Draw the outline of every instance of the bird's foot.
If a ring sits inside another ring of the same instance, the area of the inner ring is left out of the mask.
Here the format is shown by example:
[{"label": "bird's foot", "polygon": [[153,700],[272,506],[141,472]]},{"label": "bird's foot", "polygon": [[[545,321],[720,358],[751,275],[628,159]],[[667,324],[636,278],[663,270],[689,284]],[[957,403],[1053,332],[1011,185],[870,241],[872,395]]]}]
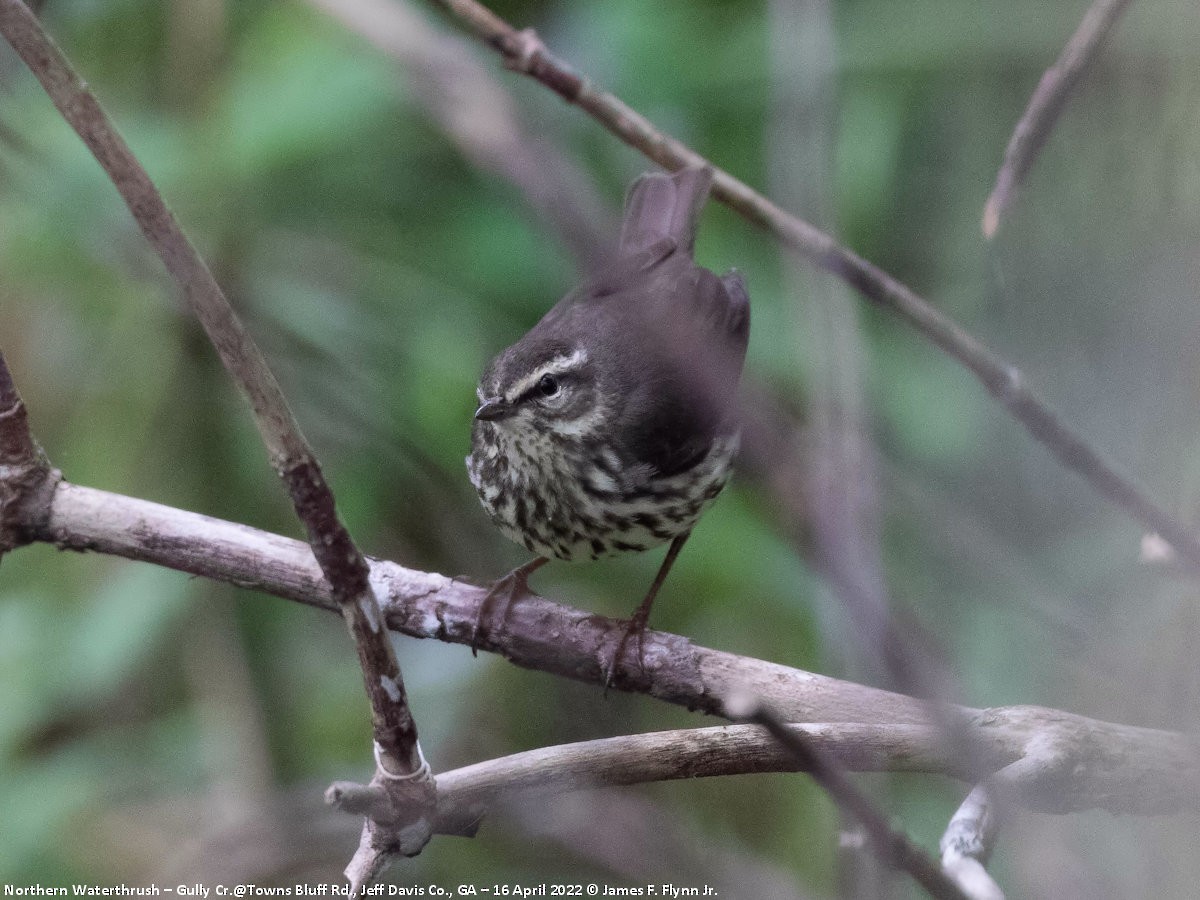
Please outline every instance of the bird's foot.
[{"label": "bird's foot", "polygon": [[631,639],[635,637],[637,642],[636,659],[638,668],[644,671],[644,637],[648,622],[649,607],[639,607],[634,614],[626,623],[621,637],[604,671],[604,691],[606,696],[609,689],[614,686],[617,669]]},{"label": "bird's foot", "polygon": [[637,662],[640,670],[645,671],[644,658],[644,637],[652,605],[662,585],[690,532],[683,532],[674,538],[655,578],[642,602],[629,619],[623,634],[604,672],[604,692],[614,685],[617,668],[620,662],[630,638],[636,635],[638,640]]},{"label": "bird's foot", "polygon": [[[479,606],[472,633],[470,644],[473,656],[477,656],[479,645],[491,630],[488,626],[490,620],[497,618],[501,624],[506,620],[512,604],[521,598],[534,595],[528,585],[528,577],[549,561],[544,557],[537,557],[514,569],[494,582]],[[499,615],[494,611],[499,603]]]}]

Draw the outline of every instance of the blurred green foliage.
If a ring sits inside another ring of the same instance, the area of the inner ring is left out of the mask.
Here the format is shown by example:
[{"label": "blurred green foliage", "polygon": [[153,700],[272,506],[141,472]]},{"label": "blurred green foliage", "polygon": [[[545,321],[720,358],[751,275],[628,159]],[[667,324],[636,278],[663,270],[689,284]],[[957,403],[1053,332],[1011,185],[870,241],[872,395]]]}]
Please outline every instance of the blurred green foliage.
[{"label": "blurred green foliage", "polygon": [[[1170,509],[1195,519],[1200,198],[1200,16],[1186,0],[1135,4],[1068,108],[997,242],[985,246],[977,223],[1006,142],[1029,94],[1083,14],[1084,3],[845,0],[807,4],[830,30],[832,70],[788,55],[792,35],[772,33],[775,7],[755,2],[513,2],[495,8],[652,119],[752,185],[789,191],[784,162],[813,140],[831,151],[794,196],[823,196],[838,234],[1017,363],[1035,388]],[[578,276],[565,242],[508,182],[476,167],[432,119],[413,73],[302,1],[49,0],[45,21],[113,116],[268,353],[365,550],[416,567],[488,579],[523,557],[485,522],[463,473],[476,378],[489,357],[529,327]],[[10,554],[0,575],[0,882],[181,879],[333,882],[354,846],[356,826],[320,809],[322,784],[368,771],[368,716],[351,647],[333,616],[147,567],[38,546]],[[1194,673],[1195,591],[1137,563],[1138,529],[1055,464],[959,369],[888,313],[858,308],[866,428],[876,452],[884,572],[891,599],[925,627],[969,704],[1043,703],[1138,724],[1194,730],[1200,683]],[[8,48],[0,52],[0,341],[48,454],[68,479],[290,534],[299,533],[248,416],[109,183]],[[654,624],[712,646],[851,678],[877,671],[854,644],[844,611],[778,525],[779,500],[744,478],[706,516],[655,608]],[[642,698],[609,696],[444,645],[398,643],[426,751],[436,770],[546,744],[710,722]],[[996,871],[1014,895],[1187,896],[1198,875],[1189,821],[1028,817],[1003,835]],[[656,786],[645,792],[679,824],[681,845],[704,836],[825,896],[836,884],[837,815],[806,779],[778,777]],[[708,210],[699,240],[700,261],[745,272],[755,304],[750,373],[793,409],[802,406],[812,326],[776,244],[723,209]],[[392,874],[397,883],[626,880],[564,838],[509,831],[503,820],[473,841],[442,839]],[[527,127],[574,163],[615,212],[627,182],[649,165],[578,112],[472,49],[511,93]],[[542,570],[537,589],[609,615],[631,609],[660,560],[646,557]],[[932,849],[963,787],[912,777],[868,780],[874,796]],[[795,71],[829,79],[804,135],[773,128],[809,86],[780,78]],[[265,814],[297,830],[288,851],[234,827]],[[240,857],[220,839],[242,835]]]}]

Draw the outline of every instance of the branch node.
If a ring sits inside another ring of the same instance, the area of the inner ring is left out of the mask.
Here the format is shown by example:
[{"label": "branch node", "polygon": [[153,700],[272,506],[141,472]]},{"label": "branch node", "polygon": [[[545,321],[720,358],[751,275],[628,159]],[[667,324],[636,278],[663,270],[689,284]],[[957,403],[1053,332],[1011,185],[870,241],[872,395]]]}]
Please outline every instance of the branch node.
[{"label": "branch node", "polygon": [[512,40],[508,43],[502,64],[508,69],[523,74],[529,74],[533,72],[536,55],[548,52],[546,46],[534,28],[528,27],[514,33]]},{"label": "branch node", "polygon": [[327,804],[349,814],[360,815],[370,818],[376,818],[384,814],[389,808],[386,792],[381,788],[371,785],[366,785],[344,781],[338,781],[332,783],[327,789],[324,796]]},{"label": "branch node", "polygon": [[[375,881],[395,856],[413,857],[419,854],[433,836],[437,809],[437,784],[418,742],[416,750],[420,763],[413,773],[395,774],[385,762],[390,757],[377,740],[374,745],[376,772],[368,785],[349,782],[335,782],[326,790],[325,797],[327,803],[345,812],[365,816],[365,821],[359,847],[345,871],[354,895],[362,887]],[[400,768],[393,761],[391,767]]]},{"label": "branch node", "polygon": [[35,535],[49,519],[52,498],[61,478],[61,472],[51,466],[47,457],[32,435],[25,406],[15,387],[4,357],[0,353],[0,558],[5,553],[33,540]]},{"label": "branch node", "polygon": [[999,397],[1006,405],[1016,402],[1024,389],[1024,380],[1020,369],[1014,365],[1003,365],[1003,383],[1000,390]]},{"label": "branch node", "polygon": [[978,785],[970,792],[950,821],[940,843],[942,870],[973,900],[1003,900],[1003,893],[984,867],[993,848],[997,831],[997,819],[988,789],[983,785]]},{"label": "branch node", "polygon": [[372,820],[368,819],[364,824],[359,846],[343,873],[350,884],[350,897],[357,897],[362,889],[378,880],[391,863],[395,855],[386,839],[379,835]]},{"label": "branch node", "polygon": [[569,103],[576,103],[585,92],[589,82],[568,64],[553,55],[533,27],[518,31],[508,26],[508,30],[497,38],[504,67],[512,71],[529,76],[543,83]]}]

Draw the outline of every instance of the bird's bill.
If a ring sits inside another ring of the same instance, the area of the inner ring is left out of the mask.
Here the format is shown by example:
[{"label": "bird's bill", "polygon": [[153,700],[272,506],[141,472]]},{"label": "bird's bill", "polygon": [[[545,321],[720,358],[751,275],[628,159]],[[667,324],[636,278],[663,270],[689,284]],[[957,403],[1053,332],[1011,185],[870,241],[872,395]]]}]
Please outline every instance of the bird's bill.
[{"label": "bird's bill", "polygon": [[511,414],[513,407],[501,397],[485,399],[475,412],[474,418],[478,420],[491,421],[501,419]]}]

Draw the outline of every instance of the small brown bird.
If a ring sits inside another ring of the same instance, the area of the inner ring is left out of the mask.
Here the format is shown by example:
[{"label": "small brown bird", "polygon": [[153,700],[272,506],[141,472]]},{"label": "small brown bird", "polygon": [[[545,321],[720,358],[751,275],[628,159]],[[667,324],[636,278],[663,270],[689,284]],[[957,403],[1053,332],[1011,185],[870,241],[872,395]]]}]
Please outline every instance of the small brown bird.
[{"label": "small brown bird", "polygon": [[615,651],[606,678],[610,685],[629,637],[644,630],[653,601],[691,529],[728,480],[739,441],[736,396],[749,336],[749,299],[741,276],[734,270],[720,277],[693,262],[696,220],[711,187],[712,169],[691,167],[673,174],[643,174],[629,191],[615,260],[560,300],[524,337],[494,358],[480,379],[468,473],[486,512],[503,533],[538,556],[495,583],[479,615],[496,598],[516,599],[528,592],[527,577],[552,557],[565,560],[590,559],[625,551],[642,551],[671,540],[667,555],[643,602],[635,611]]}]

